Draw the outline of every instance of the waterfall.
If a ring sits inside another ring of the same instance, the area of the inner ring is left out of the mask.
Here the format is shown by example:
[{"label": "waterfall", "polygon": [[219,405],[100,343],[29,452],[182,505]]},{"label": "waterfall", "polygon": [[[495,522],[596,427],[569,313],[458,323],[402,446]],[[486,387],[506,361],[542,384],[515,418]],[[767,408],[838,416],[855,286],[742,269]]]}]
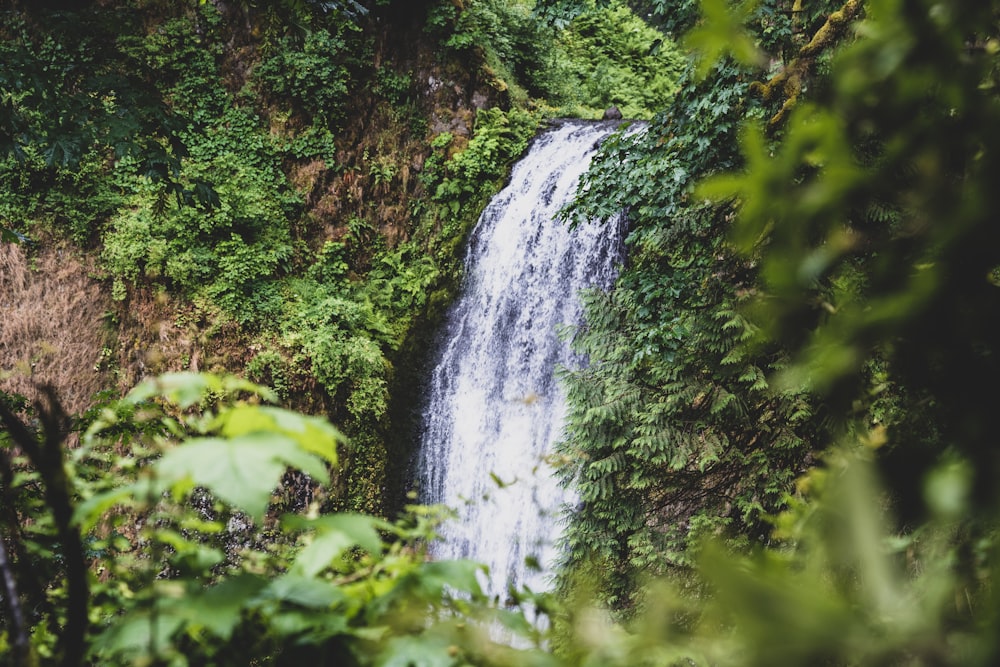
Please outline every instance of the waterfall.
[{"label": "waterfall", "polygon": [[[443,540],[433,548],[437,558],[469,558],[490,566],[487,593],[502,597],[508,583],[541,591],[546,587],[545,570],[552,564],[561,506],[570,500],[554,479],[545,458],[561,432],[566,404],[554,374],[557,367],[582,364],[557,335],[559,325],[579,323],[583,313],[577,294],[582,288],[611,286],[621,254],[621,221],[579,224],[574,228],[556,219],[558,211],[570,201],[601,140],[616,129],[616,123],[561,121],[539,135],[513,170],[509,185],[487,205],[471,235],[465,261],[465,284],[447,319],[440,337],[423,416],[418,467],[424,503],[456,507],[460,517],[443,525]],[[543,568],[525,568],[525,559],[537,561]]]}]

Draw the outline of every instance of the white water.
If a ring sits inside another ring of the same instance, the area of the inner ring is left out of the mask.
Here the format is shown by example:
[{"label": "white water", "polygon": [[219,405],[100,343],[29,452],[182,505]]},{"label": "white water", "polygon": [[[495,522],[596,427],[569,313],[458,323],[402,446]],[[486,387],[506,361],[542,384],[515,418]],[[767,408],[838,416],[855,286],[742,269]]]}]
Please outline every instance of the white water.
[{"label": "white water", "polygon": [[[457,508],[460,518],[445,525],[433,555],[439,558],[470,558],[489,566],[488,594],[502,597],[509,584],[545,590],[546,574],[554,560],[560,510],[570,499],[554,480],[546,458],[561,433],[565,411],[564,398],[553,373],[557,367],[580,364],[556,333],[558,325],[579,323],[582,312],[577,293],[585,287],[609,287],[621,257],[621,221],[582,224],[572,228],[554,217],[571,198],[600,141],[615,129],[615,123],[563,122],[541,134],[512,171],[510,184],[491,201],[472,232],[467,256],[465,286],[449,314],[429,383],[429,399],[423,415],[419,468],[423,502]],[[524,566],[528,556],[542,564],[541,572]]]}]

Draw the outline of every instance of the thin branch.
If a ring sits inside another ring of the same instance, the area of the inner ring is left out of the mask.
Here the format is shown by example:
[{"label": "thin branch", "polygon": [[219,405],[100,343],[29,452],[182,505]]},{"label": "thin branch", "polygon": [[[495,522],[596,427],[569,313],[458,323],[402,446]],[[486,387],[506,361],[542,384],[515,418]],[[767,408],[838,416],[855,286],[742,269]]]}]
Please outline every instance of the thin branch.
[{"label": "thin branch", "polygon": [[0,448],[0,525],[5,524],[7,532],[5,546],[7,550],[6,559],[13,572],[15,580],[20,583],[20,592],[27,598],[26,607],[41,611],[53,620],[57,617],[51,602],[44,593],[44,589],[31,565],[31,559],[26,555],[24,546],[26,542],[21,521],[17,510],[18,504],[15,488],[13,465],[10,457],[5,449]]},{"label": "thin branch", "polygon": [[72,524],[73,509],[69,481],[64,464],[63,445],[68,419],[52,387],[44,386],[39,389],[47,401],[38,403],[36,408],[43,427],[43,441],[39,442],[22,420],[6,406],[0,403],[0,422],[7,430],[15,444],[23,450],[41,477],[45,487],[45,499],[52,516],[62,550],[67,588],[66,624],[60,640],[63,667],[77,667],[82,664],[88,620],[89,598],[89,583],[84,549],[78,527]]},{"label": "thin branch", "polygon": [[0,571],[3,581],[3,594],[7,609],[10,623],[9,632],[13,641],[13,664],[17,666],[28,664],[30,645],[25,618],[17,588],[15,575],[8,555],[5,536],[0,533]]}]

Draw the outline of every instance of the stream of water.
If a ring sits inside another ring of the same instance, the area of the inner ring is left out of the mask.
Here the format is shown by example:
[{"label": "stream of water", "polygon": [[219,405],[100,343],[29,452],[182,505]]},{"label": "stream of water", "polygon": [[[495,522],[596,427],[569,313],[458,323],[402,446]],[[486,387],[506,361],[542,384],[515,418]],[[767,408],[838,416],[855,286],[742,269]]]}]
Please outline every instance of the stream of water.
[{"label": "stream of water", "polygon": [[556,219],[558,211],[570,201],[600,142],[617,128],[614,122],[561,121],[539,135],[513,170],[509,185],[491,200],[472,232],[467,250],[464,288],[451,309],[439,339],[423,416],[418,471],[423,502],[457,508],[460,518],[443,526],[443,540],[432,549],[437,558],[469,558],[489,565],[488,594],[502,597],[509,584],[545,590],[560,528],[559,519],[563,505],[573,500],[555,481],[546,459],[562,430],[566,402],[555,376],[556,367],[583,364],[557,335],[558,326],[578,323],[583,315],[577,292],[588,287],[608,288],[613,280],[622,255],[621,220],[580,224],[573,228]]}]

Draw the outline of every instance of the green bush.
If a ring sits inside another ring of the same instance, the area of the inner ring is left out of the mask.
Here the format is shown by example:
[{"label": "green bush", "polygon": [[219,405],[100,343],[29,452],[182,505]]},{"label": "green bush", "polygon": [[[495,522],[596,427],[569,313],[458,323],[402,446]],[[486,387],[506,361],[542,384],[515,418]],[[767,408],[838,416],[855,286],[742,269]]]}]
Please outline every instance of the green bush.
[{"label": "green bush", "polygon": [[388,408],[388,386],[392,376],[392,367],[388,357],[400,349],[416,316],[424,310],[431,286],[438,280],[438,269],[431,258],[423,254],[413,244],[403,244],[393,250],[381,252],[373,260],[371,269],[363,281],[347,280],[342,245],[327,243],[308,272],[308,278],[291,280],[288,284],[291,294],[281,325],[284,344],[299,351],[296,361],[311,369],[314,376],[332,395],[342,399],[353,421],[352,425],[365,424],[372,428],[384,417]]},{"label": "green bush", "polygon": [[342,121],[351,81],[351,68],[357,47],[350,39],[349,32],[353,24],[345,23],[333,29],[322,28],[310,31],[304,37],[286,36],[271,45],[270,52],[253,71],[254,80],[266,98],[279,100],[294,110],[302,110],[325,126],[332,126]]},{"label": "green bush", "polygon": [[[498,108],[480,110],[477,115],[474,134],[467,147],[438,168],[437,163],[426,173],[425,184],[433,190],[432,199],[446,206],[453,215],[457,215],[462,207],[468,204],[479,205],[485,204],[485,199],[494,193],[498,184],[507,174],[511,163],[522,154],[536,130],[540,120],[537,115],[518,109],[505,112]],[[446,133],[436,138],[432,146],[447,147],[446,138],[450,136]]]},{"label": "green bush", "polygon": [[[127,207],[116,215],[105,238],[104,263],[113,277],[115,298],[124,298],[127,286],[143,279],[161,282],[189,295],[208,297],[242,322],[256,320],[271,308],[264,305],[272,299],[254,295],[264,283],[281,275],[291,255],[290,220],[300,202],[279,171],[276,154],[265,160],[267,149],[257,129],[248,129],[244,123],[218,128],[217,133],[203,145],[192,145],[192,157],[183,161],[180,183],[213,182],[218,203],[210,207],[169,197],[162,185],[146,181]],[[239,151],[230,146],[242,141]],[[229,112],[230,119],[239,112]]]},{"label": "green bush", "polygon": [[439,29],[450,27],[444,45],[460,52],[480,48],[490,72],[509,93],[516,104],[523,106],[529,97],[544,99],[551,105],[563,107],[570,114],[594,116],[613,104],[618,106],[628,118],[648,118],[665,105],[675,90],[683,59],[671,40],[634,13],[628,3],[622,1],[577,3],[571,8],[525,1],[474,0],[459,11],[449,2],[439,3],[431,13],[431,24]]},{"label": "green bush", "polygon": [[612,105],[617,105],[626,118],[650,118],[654,113],[667,106],[677,87],[683,64],[682,57],[673,44],[661,33],[646,24],[624,2],[615,2],[604,8],[580,13],[559,35],[558,40],[563,56],[564,69],[561,73],[563,84],[554,102],[602,111]]},{"label": "green bush", "polygon": [[83,247],[91,246],[98,238],[106,223],[126,200],[125,192],[115,178],[109,176],[105,157],[97,152],[86,152],[75,167],[47,166],[35,146],[26,146],[20,162],[12,156],[0,161],[0,218],[21,231],[28,231],[29,227],[37,223],[50,232],[67,236]]},{"label": "green bush", "polygon": [[272,137],[259,117],[249,108],[238,106],[223,87],[218,42],[219,19],[215,8],[203,8],[196,18],[170,19],[146,38],[132,37],[122,41],[128,51],[161,75],[175,112],[188,122],[178,134],[186,149],[170,184],[160,179],[139,178],[130,185],[134,193],[112,220],[104,240],[103,260],[113,279],[113,295],[123,299],[128,286],[142,280],[158,282],[190,297],[209,300],[240,322],[249,323],[276,314],[282,297],[275,280],[286,271],[292,255],[290,225],[301,213],[302,201],[289,185],[282,168],[284,146]]},{"label": "green bush", "polygon": [[[489,641],[484,629],[498,618],[525,637],[531,637],[523,618],[490,608],[477,582],[478,565],[462,561],[430,561],[425,552],[441,511],[415,507],[396,523],[351,513],[317,515],[315,504],[295,512],[282,499],[285,478],[308,474],[320,496],[340,461],[345,439],[328,421],[265,405],[276,397],[268,390],[238,378],[172,373],[140,384],[126,398],[91,414],[79,448],[67,456],[54,431],[37,433],[0,403],[0,469],[8,511],[1,519],[5,535],[16,530],[20,540],[1,543],[5,589],[0,664],[123,665],[147,664],[206,665],[331,663],[408,664],[413,660],[449,660],[460,654],[478,662],[499,653],[513,661],[520,652]],[[30,628],[10,620],[9,609],[24,613]],[[12,580],[10,554],[24,578]],[[49,410],[41,411],[41,421],[55,429]]]},{"label": "green bush", "polygon": [[476,48],[485,58],[485,63],[498,86],[507,91],[515,103],[524,104],[529,96],[539,97],[546,95],[551,84],[550,66],[554,56],[553,50],[552,29],[533,15],[533,3],[529,0],[476,0],[464,4],[460,10],[450,1],[439,2],[431,11],[428,26],[435,31],[444,31],[443,46],[461,53],[470,53]]},{"label": "green bush", "polygon": [[286,401],[290,396],[289,363],[279,352],[272,350],[265,350],[255,355],[246,366],[245,371],[246,377],[253,382],[271,388],[279,400]]},{"label": "green bush", "polygon": [[387,338],[387,323],[370,302],[353,294],[346,285],[321,286],[303,281],[293,281],[292,286],[296,296],[294,309],[286,315],[282,326],[285,344],[300,351],[295,359],[296,363],[310,368],[313,376],[334,396],[341,400],[352,417],[363,422],[370,419],[376,422],[384,416],[388,405],[387,389],[390,367],[380,344]]}]

